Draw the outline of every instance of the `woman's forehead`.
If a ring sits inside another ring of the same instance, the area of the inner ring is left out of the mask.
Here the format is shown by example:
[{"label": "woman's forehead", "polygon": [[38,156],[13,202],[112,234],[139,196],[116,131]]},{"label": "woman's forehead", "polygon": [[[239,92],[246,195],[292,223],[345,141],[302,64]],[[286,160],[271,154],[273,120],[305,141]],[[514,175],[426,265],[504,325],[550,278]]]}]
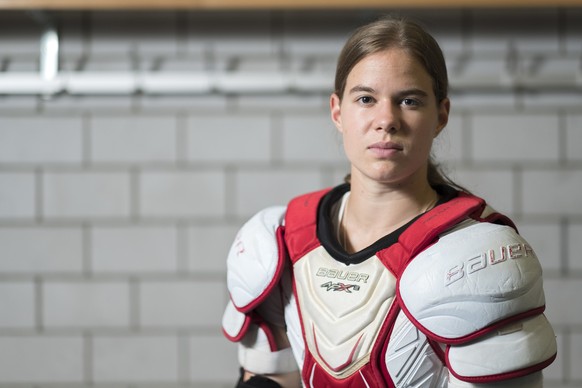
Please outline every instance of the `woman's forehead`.
[{"label": "woman's forehead", "polygon": [[346,91],[359,84],[374,88],[376,84],[383,84],[387,82],[394,86],[403,84],[414,83],[416,87],[425,87],[432,90],[432,79],[428,73],[418,60],[404,49],[388,49],[368,55],[358,62],[352,69],[348,75],[346,85]]}]

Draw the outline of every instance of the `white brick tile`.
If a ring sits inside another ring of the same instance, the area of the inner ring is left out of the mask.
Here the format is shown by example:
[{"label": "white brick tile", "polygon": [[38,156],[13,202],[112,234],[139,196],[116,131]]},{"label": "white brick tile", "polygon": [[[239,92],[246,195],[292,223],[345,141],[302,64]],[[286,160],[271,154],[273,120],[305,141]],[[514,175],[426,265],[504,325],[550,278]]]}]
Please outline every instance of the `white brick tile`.
[{"label": "white brick tile", "polygon": [[203,272],[209,272],[226,273],[226,258],[235,236],[239,228],[234,226],[218,225],[209,225],[207,226],[193,226],[188,229],[188,269],[196,273]]},{"label": "white brick tile", "polygon": [[177,268],[176,230],[172,227],[104,227],[92,229],[91,238],[91,252],[92,268],[94,272],[175,272]]},{"label": "white brick tile", "polygon": [[84,328],[107,327],[125,327],[129,325],[129,285],[118,282],[74,282],[46,282],[43,286],[43,296],[42,307],[43,321],[46,327],[65,327]]},{"label": "white brick tile", "polygon": [[516,107],[517,99],[515,94],[501,91],[482,92],[484,93],[473,92],[469,90],[461,92],[452,79],[451,82],[451,109],[453,113],[459,110],[474,112],[479,112],[485,110],[490,111],[494,109],[498,112],[502,112],[513,111]]},{"label": "white brick tile", "polygon": [[201,53],[208,49],[219,56],[231,55],[270,54],[274,53],[275,47],[270,32],[271,25],[270,12],[262,11],[244,14],[234,11],[223,11],[221,12],[211,12],[199,13],[195,12],[188,14],[188,27],[187,48],[190,53]]},{"label": "white brick tile", "polygon": [[0,162],[7,163],[79,163],[82,158],[82,135],[80,118],[54,117],[44,117],[22,117],[0,118]]},{"label": "white brick tile", "polygon": [[346,177],[350,170],[350,166],[346,164],[344,167],[335,167],[331,169],[331,173],[324,173],[323,182],[323,187],[333,187],[342,183],[344,183]]},{"label": "white brick tile", "polygon": [[197,162],[243,162],[247,161],[260,162],[268,161],[270,156],[271,142],[270,121],[268,117],[262,116],[249,116],[229,115],[224,117],[208,116],[193,116],[188,119],[188,130],[187,134],[188,144],[188,159]]},{"label": "white brick tile", "polygon": [[337,131],[328,114],[324,115],[305,116],[299,115],[286,115],[283,119],[282,127],[283,133],[282,138],[283,160],[287,162],[344,162],[345,156],[341,134]]},{"label": "white brick tile", "polygon": [[32,218],[35,214],[35,180],[33,174],[25,173],[2,173],[0,175],[0,218]]},{"label": "white brick tile", "polygon": [[529,93],[525,93],[517,98],[523,102],[521,104],[528,110],[534,111],[547,110],[559,111],[568,109],[571,110],[578,111],[582,103],[582,96],[576,91],[566,91],[558,92],[545,90],[547,91],[536,91]]},{"label": "white brick tile", "polygon": [[554,327],[554,331],[556,335],[557,347],[558,350],[556,359],[554,361],[550,366],[543,370],[544,380],[544,386],[550,387],[554,387],[550,382],[557,381],[565,381],[565,371],[564,365],[566,362],[564,355],[567,353],[564,351],[566,348],[566,341],[569,341],[569,336],[561,332]]},{"label": "white brick tile", "polygon": [[119,383],[123,382],[142,383],[152,383],[177,382],[178,364],[178,343],[177,338],[169,336],[113,336],[109,337],[94,337],[92,358],[93,376],[96,383]]},{"label": "white brick tile", "polygon": [[518,10],[506,10],[502,12],[495,10],[479,10],[472,13],[473,24],[472,29],[473,34],[471,41],[473,52],[478,53],[492,52],[505,53],[513,45],[518,52],[533,52],[543,54],[559,51],[558,10],[528,10],[520,9]]},{"label": "white brick tile", "polygon": [[130,193],[129,175],[122,173],[88,172],[65,172],[61,173],[48,173],[43,176],[43,209],[46,217],[66,218],[91,217],[127,217],[130,211],[129,200]]},{"label": "white brick tile", "polygon": [[176,18],[174,12],[165,11],[137,13],[129,12],[92,12],[92,30],[90,46],[92,53],[107,54],[127,55],[133,51],[139,55],[174,55],[177,51]]},{"label": "white brick tile", "polygon": [[0,273],[52,273],[56,272],[79,273],[82,269],[82,234],[80,229],[72,228],[37,227],[16,227],[12,228],[0,228],[0,244],[2,251],[0,258]]},{"label": "white brick tile", "polygon": [[569,279],[552,279],[544,278],[544,287],[546,298],[546,315],[551,323],[555,325],[580,325],[582,322],[582,300],[580,297],[580,280],[575,278]]},{"label": "white brick tile", "polygon": [[515,189],[515,179],[511,170],[497,169],[480,169],[458,168],[450,174],[450,177],[459,184],[479,196],[484,198],[489,204],[498,211],[505,214],[510,215],[515,211],[513,201]]},{"label": "white brick tile", "polygon": [[541,263],[544,270],[560,271],[562,267],[561,259],[563,252],[561,248],[561,229],[559,223],[542,223],[544,224],[522,222],[517,225],[520,234],[530,243],[537,255]]},{"label": "white brick tile", "polygon": [[574,223],[569,225],[567,234],[568,244],[567,248],[568,254],[568,259],[569,269],[574,270],[582,271],[582,261],[580,258],[580,252],[582,252],[582,224]]},{"label": "white brick tile", "polygon": [[[315,112],[323,115],[329,118],[329,96],[315,95],[294,95],[290,94],[272,95],[259,95],[245,94],[236,97],[236,108],[242,112],[246,112],[250,110],[256,110],[260,112],[265,112],[265,110],[272,110],[277,111],[303,113]],[[330,85],[333,85],[333,74],[330,74]]]},{"label": "white brick tile", "polygon": [[476,161],[510,161],[515,162],[538,161],[557,161],[559,157],[559,140],[557,131],[548,131],[549,128],[558,128],[558,118],[554,115],[475,115],[473,119],[472,132],[472,143],[471,153]]},{"label": "white brick tile", "polygon": [[189,344],[191,357],[190,368],[190,379],[194,381],[199,381],[205,383],[223,383],[228,386],[232,386],[238,378],[238,374],[239,366],[237,358],[237,345],[228,341],[223,337],[217,334],[216,336],[194,337],[190,337]]},{"label": "white brick tile", "polygon": [[286,205],[290,199],[297,195],[316,190],[322,187],[319,174],[312,169],[304,170],[240,171],[235,177],[235,211],[238,216],[248,217],[263,208],[276,205]]},{"label": "white brick tile", "polygon": [[568,115],[566,121],[566,156],[568,160],[574,160],[578,161],[582,160],[582,115]]},{"label": "white brick tile", "polygon": [[124,116],[120,117],[102,117],[98,116],[93,118],[91,125],[91,153],[93,161],[100,162],[142,163],[157,162],[174,162],[176,158],[176,130],[177,126],[175,117]]},{"label": "white brick tile", "polygon": [[528,214],[561,215],[573,216],[574,215],[582,215],[582,208],[580,205],[580,198],[582,198],[582,171],[574,170],[563,170],[531,171],[524,171],[523,176],[523,211]]},{"label": "white brick tile", "polygon": [[184,327],[203,326],[216,327],[220,324],[226,299],[226,287],[223,282],[197,282],[174,281],[170,282],[145,282],[140,285],[140,324],[145,327]]},{"label": "white brick tile", "polygon": [[30,282],[0,282],[0,306],[3,306],[0,310],[0,328],[32,328],[34,325],[34,307],[35,305],[34,284]]},{"label": "white brick tile", "polygon": [[37,96],[21,95],[5,95],[0,97],[0,112],[15,113],[15,112],[22,113],[26,113],[30,114],[37,109],[38,101]]},{"label": "white brick tile", "polygon": [[453,162],[462,160],[464,151],[463,148],[465,133],[466,131],[463,127],[463,119],[459,116],[449,117],[449,121],[446,127],[433,142],[433,147],[432,151],[435,156],[435,160],[438,162]]},{"label": "white brick tile", "polygon": [[7,337],[0,337],[0,383],[10,384],[25,383],[80,383],[83,378],[83,352],[82,339],[77,337],[64,337],[18,336]]},{"label": "white brick tile", "polygon": [[571,336],[570,349],[570,353],[568,356],[568,360],[569,370],[572,372],[571,379],[581,381],[582,379],[582,368],[579,366],[582,365],[582,333],[572,333]]},{"label": "white brick tile", "polygon": [[224,173],[218,171],[190,172],[186,171],[150,172],[143,173],[140,178],[140,197],[141,203],[140,214],[147,217],[167,217],[220,216],[224,214],[225,200]]}]

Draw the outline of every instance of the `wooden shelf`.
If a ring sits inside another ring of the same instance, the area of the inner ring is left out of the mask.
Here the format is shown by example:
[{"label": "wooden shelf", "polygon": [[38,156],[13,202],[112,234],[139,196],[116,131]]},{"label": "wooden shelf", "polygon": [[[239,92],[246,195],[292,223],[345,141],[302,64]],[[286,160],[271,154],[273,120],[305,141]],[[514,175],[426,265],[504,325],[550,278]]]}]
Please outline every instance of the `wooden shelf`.
[{"label": "wooden shelf", "polygon": [[501,8],[514,7],[530,8],[551,7],[582,7],[582,0],[442,0],[0,0],[0,10],[16,10],[35,9],[58,10],[114,10],[118,9],[137,10],[172,9],[209,10],[234,9],[247,10],[260,9],[342,9],[365,8],[392,8],[396,7],[413,8],[449,8],[453,7],[466,8],[490,8],[497,7]]}]

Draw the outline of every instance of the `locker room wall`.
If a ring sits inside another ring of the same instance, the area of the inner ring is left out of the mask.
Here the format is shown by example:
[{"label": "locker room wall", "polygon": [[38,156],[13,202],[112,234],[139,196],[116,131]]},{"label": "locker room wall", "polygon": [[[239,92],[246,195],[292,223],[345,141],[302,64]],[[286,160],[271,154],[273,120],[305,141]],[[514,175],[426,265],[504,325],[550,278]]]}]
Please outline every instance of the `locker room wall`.
[{"label": "locker room wall", "polygon": [[[339,183],[347,170],[339,138],[328,117],[328,93],[212,93],[201,95],[59,95],[48,98],[31,95],[0,95],[0,387],[231,387],[237,375],[236,347],[222,338],[219,325],[225,300],[225,256],[238,227],[259,208],[287,202],[293,195]],[[436,144],[436,154],[452,177],[515,219],[523,235],[532,243],[544,267],[548,315],[558,335],[559,359],[545,372],[547,387],[582,387],[582,204],[582,13],[581,9],[538,9],[494,10],[453,9],[400,11],[425,23],[443,46],[453,82],[451,122]],[[330,86],[336,57],[350,29],[389,10],[270,12],[54,12],[61,38],[61,66],[63,70],[97,71],[200,70],[230,69],[263,72],[291,67],[329,71]],[[0,53],[2,73],[38,71],[39,28],[25,12],[0,12]],[[498,75],[517,72],[545,80],[535,88],[508,87]],[[489,88],[466,88],[461,80],[474,78],[492,81]],[[560,77],[577,77],[577,87],[564,87]]]}]

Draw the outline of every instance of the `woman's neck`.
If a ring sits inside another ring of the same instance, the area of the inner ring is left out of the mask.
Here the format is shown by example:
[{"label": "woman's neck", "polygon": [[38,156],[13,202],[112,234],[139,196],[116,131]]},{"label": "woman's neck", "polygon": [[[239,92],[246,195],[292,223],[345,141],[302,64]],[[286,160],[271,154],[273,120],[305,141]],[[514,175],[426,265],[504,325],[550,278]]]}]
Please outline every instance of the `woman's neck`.
[{"label": "woman's neck", "polygon": [[424,213],[435,205],[438,200],[438,195],[426,179],[408,184],[393,185],[375,184],[352,178],[351,187],[351,193],[345,208],[341,226],[346,248],[350,252],[355,252],[365,248],[384,236],[396,230],[420,214]]}]

